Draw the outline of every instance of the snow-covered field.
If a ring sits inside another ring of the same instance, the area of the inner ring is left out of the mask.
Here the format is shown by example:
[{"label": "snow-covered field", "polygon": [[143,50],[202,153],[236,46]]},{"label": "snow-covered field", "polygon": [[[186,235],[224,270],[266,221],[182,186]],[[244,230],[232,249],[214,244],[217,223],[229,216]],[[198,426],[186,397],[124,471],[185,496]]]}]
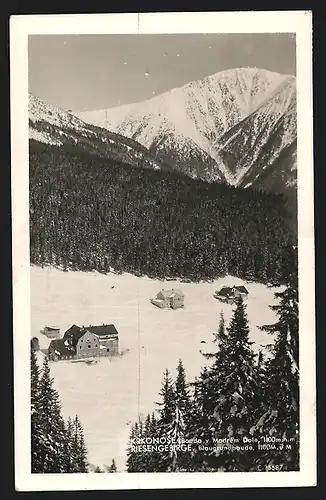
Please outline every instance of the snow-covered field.
[{"label": "snow-covered field", "polygon": [[[79,415],[84,429],[90,462],[97,465],[109,464],[114,457],[119,470],[123,471],[125,463],[125,449],[131,422],[135,421],[140,413],[146,414],[154,409],[164,371],[167,367],[174,376],[179,357],[184,363],[188,380],[193,380],[207,360],[199,352],[212,348],[213,333],[217,328],[222,309],[227,323],[232,315],[232,306],[224,304],[213,298],[213,291],[224,285],[243,284],[240,279],[229,277],[217,280],[213,283],[194,283],[166,282],[125,274],[121,275],[78,272],[64,272],[54,268],[42,268],[31,266],[31,335],[39,338],[41,348],[48,348],[49,340],[39,332],[44,325],[57,325],[61,330],[61,334],[73,324],[82,325],[114,323],[120,335],[120,348],[130,350],[121,357],[101,359],[98,364],[90,365],[68,361],[51,363],[51,372],[62,403],[64,417]],[[245,283],[249,293],[247,310],[251,329],[251,340],[255,342],[253,348],[258,349],[260,345],[271,341],[270,337],[257,326],[275,321],[275,314],[268,308],[274,301],[273,293],[277,290],[257,283]],[[162,310],[150,304],[149,299],[157,294],[161,288],[170,289],[182,288],[185,294],[185,308],[177,310]]]}]

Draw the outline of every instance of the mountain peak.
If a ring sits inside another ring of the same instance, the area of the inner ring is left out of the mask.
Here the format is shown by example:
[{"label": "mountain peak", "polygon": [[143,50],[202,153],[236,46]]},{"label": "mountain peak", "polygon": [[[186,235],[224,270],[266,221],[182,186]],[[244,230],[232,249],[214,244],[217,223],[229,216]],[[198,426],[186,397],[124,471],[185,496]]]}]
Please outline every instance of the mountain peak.
[{"label": "mountain peak", "polygon": [[[201,177],[207,180],[227,180],[234,185],[241,182],[241,168],[235,176],[235,160],[230,162],[220,153],[219,142],[222,141],[223,147],[227,148],[227,141],[222,139],[229,131],[262,108],[260,119],[254,121],[255,131],[249,132],[252,139],[265,129],[272,130],[275,119],[279,119],[288,109],[295,96],[295,77],[253,67],[238,67],[224,70],[165,92],[140,103],[134,103],[108,109],[77,113],[75,114],[86,121],[119,133],[137,140],[164,161],[170,163],[177,170],[195,177]],[[280,142],[285,145],[287,132],[283,131],[284,139]],[[250,167],[243,168],[243,176]],[[246,141],[246,137],[241,135],[241,140]]]}]

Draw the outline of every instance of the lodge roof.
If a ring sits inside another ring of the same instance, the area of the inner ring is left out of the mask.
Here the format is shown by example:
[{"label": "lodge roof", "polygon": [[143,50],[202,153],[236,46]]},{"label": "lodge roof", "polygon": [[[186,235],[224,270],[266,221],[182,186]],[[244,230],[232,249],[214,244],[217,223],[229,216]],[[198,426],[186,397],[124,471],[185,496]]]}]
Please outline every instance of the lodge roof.
[{"label": "lodge roof", "polygon": [[79,339],[85,332],[85,330],[74,324],[64,333],[63,340],[69,340],[70,344],[75,348]]},{"label": "lodge roof", "polygon": [[87,332],[92,333],[100,337],[111,336],[118,337],[118,332],[113,324],[91,325],[84,327],[80,327],[74,324],[66,331],[63,337],[63,340],[69,340],[70,345],[76,348],[78,342],[81,337]]},{"label": "lodge roof", "polygon": [[94,326],[92,325],[85,327],[85,330],[96,335],[100,337],[103,336],[111,335],[118,336],[118,332],[114,324],[103,324],[101,325],[96,325]]},{"label": "lodge roof", "polygon": [[169,290],[165,290],[163,289],[158,292],[157,297],[161,297],[162,299],[169,298],[171,294]]},{"label": "lodge roof", "polygon": [[70,356],[75,353],[75,350],[73,346],[68,344],[67,340],[61,339],[55,339],[50,342],[49,346],[49,350],[54,350],[61,354],[63,356]]},{"label": "lodge roof", "polygon": [[73,336],[81,332],[82,329],[78,326],[74,324],[65,332],[64,337],[69,336]]},{"label": "lodge roof", "polygon": [[232,289],[231,287],[222,287],[220,291],[217,292],[217,295],[225,296],[225,297],[229,296],[233,294]]},{"label": "lodge roof", "polygon": [[163,299],[172,297],[176,295],[178,295],[182,297],[184,297],[184,293],[179,289],[174,289],[166,290],[162,289],[157,295],[157,298],[161,298],[160,297]]},{"label": "lodge roof", "polygon": [[244,293],[248,294],[249,293],[246,287],[242,285],[238,286],[233,287],[236,288],[240,293]]},{"label": "lodge roof", "polygon": [[220,291],[216,292],[217,295],[223,296],[225,297],[234,295],[234,291],[237,290],[241,293],[249,294],[247,293],[249,293],[245,286],[241,285],[237,286],[229,287],[226,286],[222,287]]}]

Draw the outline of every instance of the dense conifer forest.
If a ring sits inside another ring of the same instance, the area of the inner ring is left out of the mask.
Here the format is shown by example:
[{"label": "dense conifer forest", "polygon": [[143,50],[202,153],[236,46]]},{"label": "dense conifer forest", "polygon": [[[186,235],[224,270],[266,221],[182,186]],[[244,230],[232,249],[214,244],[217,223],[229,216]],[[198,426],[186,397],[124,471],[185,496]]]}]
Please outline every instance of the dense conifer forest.
[{"label": "dense conifer forest", "polygon": [[175,173],[138,168],[83,152],[72,146],[59,147],[47,145],[30,140],[30,241],[31,263],[36,264],[50,264],[76,270],[108,272],[112,268],[117,272],[128,272],[147,275],[153,278],[176,277],[187,277],[194,281],[217,278],[228,274],[265,283],[285,282],[289,260],[293,259],[293,243],[295,236],[289,228],[286,203],[282,196],[270,194],[192,179]]}]

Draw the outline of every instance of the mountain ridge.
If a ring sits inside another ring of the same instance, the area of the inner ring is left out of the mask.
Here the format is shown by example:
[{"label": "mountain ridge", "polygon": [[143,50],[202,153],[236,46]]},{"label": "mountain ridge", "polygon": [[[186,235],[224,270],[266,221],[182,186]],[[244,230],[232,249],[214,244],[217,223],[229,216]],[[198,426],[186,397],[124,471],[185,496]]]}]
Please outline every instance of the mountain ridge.
[{"label": "mountain ridge", "polygon": [[[226,146],[225,134],[241,123],[247,126],[246,119],[264,107],[271,107],[269,116],[263,115],[261,128],[271,128],[268,119],[273,125],[280,113],[287,114],[288,108],[282,108],[282,103],[278,103],[279,96],[288,88],[291,95],[295,92],[296,77],[254,68],[235,68],[207,76],[201,80],[190,82],[182,87],[175,88],[140,103],[134,103],[107,109],[75,113],[85,121],[96,124],[135,139],[146,147],[157,157],[166,161],[172,158],[171,167],[192,177],[197,177],[212,181],[225,181],[234,185],[241,185],[242,179],[240,175],[234,177],[227,162],[222,161],[216,154],[216,150]],[[255,123],[254,128],[246,132],[253,138],[259,134],[259,124]],[[288,142],[280,141],[281,145],[288,146]],[[285,135],[287,131],[279,131]],[[195,151],[195,162],[193,157]]]},{"label": "mountain ridge", "polygon": [[136,141],[121,135],[84,122],[79,118],[57,106],[47,103],[41,99],[29,93],[29,139],[48,144],[52,146],[77,146],[81,149],[101,157],[119,161],[129,165],[147,167],[147,168],[168,170],[171,168],[156,158],[142,145]]}]

